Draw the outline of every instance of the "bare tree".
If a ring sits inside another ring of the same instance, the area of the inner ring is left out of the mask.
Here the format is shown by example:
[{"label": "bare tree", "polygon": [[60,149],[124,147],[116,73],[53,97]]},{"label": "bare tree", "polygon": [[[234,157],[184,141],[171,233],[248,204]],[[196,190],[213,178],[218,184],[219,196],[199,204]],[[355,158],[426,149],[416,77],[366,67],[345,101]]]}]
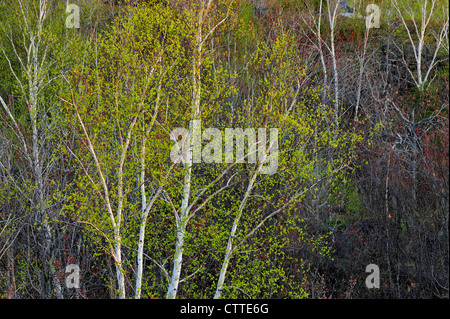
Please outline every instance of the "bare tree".
[{"label": "bare tree", "polygon": [[[52,1],[48,0],[33,1],[23,0],[17,0],[14,13],[19,18],[18,25],[19,30],[13,30],[5,26],[3,28],[12,48],[13,56],[9,56],[2,45],[1,50],[8,63],[9,70],[13,75],[19,88],[20,95],[25,101],[31,128],[31,141],[28,141],[27,136],[20,127],[13,111],[0,97],[0,101],[15,135],[20,142],[24,156],[32,174],[35,184],[35,196],[32,204],[36,209],[36,218],[43,230],[42,239],[44,270],[52,274],[54,288],[57,297],[62,298],[62,289],[52,265],[52,237],[51,218],[49,214],[47,205],[49,174],[52,165],[51,160],[51,152],[45,149],[46,143],[52,130],[46,118],[46,107],[43,103],[42,95],[45,88],[58,77],[48,71],[55,66],[55,61],[48,56],[51,44],[47,28],[48,21],[50,17]],[[21,31],[21,41],[14,40],[13,32]],[[13,60],[18,61],[19,71],[13,65]],[[42,291],[45,296],[50,293]]]},{"label": "bare tree", "polygon": [[[448,31],[449,27],[448,10],[448,1],[443,1],[441,7],[439,5],[441,1],[435,0],[422,0],[418,1],[418,12],[415,5],[413,6],[412,2],[405,1],[393,0],[392,4],[395,16],[400,20],[406,32],[408,41],[413,53],[415,65],[411,67],[405,57],[405,53],[403,49],[400,45],[396,45],[403,53],[403,61],[416,87],[421,91],[427,89],[432,82],[435,76],[433,73],[436,69],[437,64],[442,61],[438,57],[443,48],[448,53]],[[426,54],[427,48],[430,48],[430,61],[426,61]],[[434,42],[427,45],[426,40],[432,36]]]}]

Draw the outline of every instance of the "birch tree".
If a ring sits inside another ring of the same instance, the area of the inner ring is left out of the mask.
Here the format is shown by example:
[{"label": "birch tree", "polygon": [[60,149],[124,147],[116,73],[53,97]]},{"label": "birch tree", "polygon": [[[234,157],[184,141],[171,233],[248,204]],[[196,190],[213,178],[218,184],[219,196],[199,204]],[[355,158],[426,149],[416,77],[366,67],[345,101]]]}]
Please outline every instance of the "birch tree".
[{"label": "birch tree", "polygon": [[339,97],[340,99],[339,90],[339,79],[337,61],[337,55],[335,41],[335,30],[337,21],[336,21],[338,14],[340,3],[339,1],[333,1],[327,0],[327,16],[330,29],[330,43],[326,46],[330,52],[331,56],[333,71],[334,96],[335,121],[336,126],[338,125],[340,113],[339,108]]},{"label": "birch tree", "polygon": [[175,212],[176,216],[176,226],[177,230],[175,252],[169,286],[167,291],[166,298],[171,299],[176,298],[181,273],[183,254],[183,249],[186,229],[188,221],[192,218],[195,212],[191,212],[192,204],[190,204],[192,177],[193,153],[195,147],[197,155],[199,145],[195,145],[194,137],[194,133],[200,130],[199,123],[203,107],[201,98],[202,94],[202,82],[201,73],[204,62],[205,46],[207,41],[211,38],[218,27],[228,19],[229,11],[229,4],[227,13],[218,20],[211,19],[214,15],[215,5],[212,0],[202,0],[192,6],[188,14],[192,20],[193,31],[191,43],[192,53],[192,82],[191,117],[187,142],[189,146],[186,151],[186,159],[184,162],[185,171],[184,180],[182,188],[182,199],[181,206],[178,213]]},{"label": "birch tree", "polygon": [[[331,92],[333,97],[332,103],[335,111],[334,118],[334,124],[338,126],[340,114],[340,96],[339,77],[338,56],[336,48],[335,34],[341,7],[340,1],[330,0],[319,0],[317,13],[314,8],[310,8],[301,14],[301,19],[312,34],[314,38],[309,37],[309,39],[317,50],[319,55],[323,73],[323,80],[322,103],[326,103],[326,99]],[[331,59],[331,74],[333,91],[329,92],[329,86],[332,86],[328,83],[329,71],[328,59]]]},{"label": "birch tree", "polygon": [[[137,248],[134,295],[138,299],[143,291],[144,261],[149,260],[160,275],[146,274],[155,279],[154,285],[164,286],[165,298],[175,298],[183,291],[191,291],[188,281],[199,276],[214,276],[202,265],[203,253],[222,264],[212,288],[217,299],[228,286],[226,280],[232,260],[237,248],[242,248],[270,220],[290,209],[323,177],[337,173],[352,152],[331,162],[322,162],[322,172],[318,179],[311,178],[311,153],[297,142],[303,138],[309,146],[314,134],[313,126],[323,122],[332,113],[330,109],[315,106],[316,98],[306,104],[306,96],[318,97],[316,90],[302,86],[304,75],[302,65],[296,58],[295,45],[289,43],[294,39],[286,34],[277,34],[278,40],[267,46],[261,40],[255,51],[246,49],[247,54],[236,59],[236,67],[228,67],[221,53],[230,49],[220,45],[234,18],[232,5],[227,1],[219,8],[211,1],[201,1],[182,8],[173,9],[173,14],[155,14],[151,7],[139,6],[131,10],[108,35],[101,37],[88,55],[96,58],[75,70],[68,81],[77,84],[70,99],[64,100],[75,115],[72,124],[79,133],[82,147],[78,151],[70,150],[80,163],[81,176],[70,203],[83,203],[78,209],[84,222],[106,242],[108,253],[115,261],[119,297],[126,297],[127,276],[135,270],[129,265],[134,256],[130,252]],[[206,154],[201,142],[209,132],[221,142],[223,134],[213,128],[201,134],[202,126],[208,123],[225,129],[226,151],[225,160],[214,151],[214,155]],[[229,113],[230,96],[235,95],[238,75],[253,86],[254,100],[248,95],[235,105],[235,116]],[[341,133],[342,138],[332,140],[326,130],[316,135],[318,145],[348,150],[348,135]],[[277,177],[278,143],[277,127],[285,130],[284,142],[292,162],[284,158],[285,171]],[[240,130],[247,133],[247,147],[237,146],[234,155],[233,138]],[[291,186],[304,177],[301,188],[281,188],[278,193],[273,185],[289,178]],[[172,210],[172,220],[148,228],[147,219],[163,221],[166,210]],[[268,209],[252,211],[261,200],[266,205],[277,198],[274,211]],[[156,257],[162,242],[174,248],[164,247],[165,257]],[[140,234],[137,243],[132,236],[136,228]],[[176,152],[168,154],[170,139]],[[200,222],[207,228],[207,234],[201,234]],[[257,141],[248,133],[257,130]],[[295,173],[297,163],[302,169],[301,174]],[[156,230],[161,243],[156,243],[154,238]],[[298,122],[294,119],[301,114],[305,115]],[[75,210],[75,204],[69,204],[68,209]],[[91,192],[82,191],[88,185]],[[142,23],[147,31],[139,29]],[[132,224],[137,218],[139,226]]]},{"label": "birch tree", "polygon": [[[140,298],[142,281],[145,232],[148,215],[162,190],[162,185],[157,178],[148,165],[155,157],[151,157],[147,150],[155,129],[161,101],[162,84],[166,75],[174,66],[175,60],[168,60],[167,50],[173,58],[177,56],[177,42],[174,30],[177,20],[168,23],[173,17],[169,11],[160,6],[153,10],[145,6],[135,8],[130,8],[124,17],[117,20],[115,25],[109,33],[96,39],[96,44],[88,50],[88,57],[94,57],[94,60],[80,61],[79,68],[75,69],[67,80],[68,84],[78,86],[71,89],[71,96],[64,100],[68,107],[68,111],[73,110],[76,116],[70,124],[78,129],[88,153],[80,153],[69,148],[68,151],[77,158],[86,180],[104,204],[106,217],[110,225],[104,225],[95,214],[89,214],[79,222],[88,224],[94,231],[107,240],[108,246],[107,250],[115,262],[118,293],[119,298],[126,298],[126,273],[125,266],[129,257],[124,260],[123,243],[135,250],[135,244],[131,230],[131,239],[123,238],[124,232],[133,227],[133,215],[136,210],[135,205],[128,198],[132,186],[139,190],[141,199],[140,216],[136,217],[139,227],[139,237],[137,245],[137,267],[134,292],[136,298]],[[80,193],[73,193],[72,199],[88,200]],[[90,160],[95,164],[92,168],[89,164]],[[151,181],[151,187],[146,185]],[[72,210],[70,205],[66,208]]]},{"label": "birch tree", "polygon": [[[422,0],[417,3],[413,3],[408,1],[394,0],[392,4],[395,16],[400,20],[406,35],[408,45],[411,49],[413,54],[414,62],[413,66],[410,66],[405,55],[405,50],[396,43],[397,47],[403,55],[402,59],[404,64],[416,87],[421,91],[426,90],[430,85],[436,75],[435,73],[437,65],[449,57],[442,57],[442,51],[446,49],[448,55],[448,33],[449,29],[448,8],[448,1],[430,0]],[[430,57],[428,62],[425,55],[428,49]]]},{"label": "birch tree", "polygon": [[[51,143],[55,136],[55,125],[49,120],[49,115],[57,116],[58,112],[57,108],[58,103],[44,94],[50,91],[49,85],[55,83],[60,65],[59,61],[64,60],[64,51],[67,47],[67,38],[58,38],[58,34],[63,28],[60,18],[53,20],[55,12],[60,12],[61,7],[55,6],[53,2],[49,0],[32,1],[28,0],[17,0],[12,3],[11,18],[11,25],[1,24],[3,35],[10,41],[0,46],[2,56],[6,61],[15,83],[19,95],[26,107],[26,115],[29,120],[31,135],[27,134],[27,128],[21,125],[19,119],[20,114],[12,108],[11,99],[7,99],[8,103],[0,96],[1,108],[11,131],[19,143],[20,147],[34,184],[30,203],[36,211],[37,228],[41,233],[43,251],[42,256],[44,278],[50,277],[55,295],[59,298],[63,297],[62,288],[53,266],[54,259],[52,223],[54,218],[50,213],[49,205],[52,195],[51,183],[56,184],[56,181],[51,182],[55,163],[56,151],[55,144]],[[42,296],[50,296],[49,284],[43,280]],[[28,191],[17,180],[15,184],[18,191],[24,194]],[[7,167],[1,167],[7,171]]]},{"label": "birch tree", "polygon": [[[252,106],[252,112],[257,115],[252,118],[252,125],[260,125],[269,130],[269,126],[276,127],[282,136],[276,138],[271,134],[270,139],[258,140],[258,149],[264,148],[268,154],[279,156],[279,166],[275,174],[265,177],[261,174],[263,167],[268,164],[262,161],[253,167],[244,183],[245,189],[233,208],[233,215],[224,255],[216,285],[214,299],[221,297],[225,288],[235,287],[225,283],[233,256],[244,247],[246,242],[280,215],[285,215],[301,202],[310,191],[332,176],[338,181],[341,169],[352,162],[352,157],[340,156],[327,162],[324,157],[314,155],[322,147],[335,147],[339,144],[352,153],[345,145],[351,140],[358,137],[344,134],[339,140],[333,140],[336,133],[325,128],[318,131],[317,128],[326,122],[331,110],[325,111],[320,102],[320,92],[309,87],[300,85],[305,82],[306,73],[304,64],[298,60],[295,38],[278,23],[279,30],[273,42],[259,44],[252,62],[253,66],[264,65],[264,71],[258,84],[258,88],[261,92]],[[259,221],[250,224],[247,216],[252,216]],[[321,171],[319,175],[314,174],[316,166],[321,166]],[[282,181],[286,187],[274,187]],[[259,212],[254,215],[252,211],[256,208]],[[303,95],[308,96],[308,100],[300,97]],[[252,74],[258,74],[254,68]]]}]

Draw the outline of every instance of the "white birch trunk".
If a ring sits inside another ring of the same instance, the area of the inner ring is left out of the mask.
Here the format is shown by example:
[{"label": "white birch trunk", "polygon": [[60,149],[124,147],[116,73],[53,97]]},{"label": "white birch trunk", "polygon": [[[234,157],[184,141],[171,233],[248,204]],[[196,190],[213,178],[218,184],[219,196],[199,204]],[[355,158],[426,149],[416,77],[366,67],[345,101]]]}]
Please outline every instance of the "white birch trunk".
[{"label": "white birch trunk", "polygon": [[334,33],[336,20],[337,11],[339,6],[339,2],[336,3],[332,13],[331,10],[331,2],[328,0],[328,5],[327,7],[328,11],[328,15],[330,26],[330,42],[331,54],[333,70],[334,94],[335,116],[335,124],[337,129],[339,126],[339,79],[338,74],[337,61],[335,49]]},{"label": "white birch trunk", "polygon": [[183,251],[184,241],[185,235],[186,223],[181,223],[177,228],[177,235],[173,267],[169,287],[166,296],[167,299],[175,299],[176,297],[180,280],[182,264],[183,256]]},{"label": "white birch trunk", "polygon": [[319,50],[320,57],[323,71],[324,72],[323,85],[322,104],[325,104],[326,99],[327,95],[327,84],[328,78],[327,67],[325,61],[322,43],[321,34],[320,32],[321,28],[322,8],[322,0],[320,3],[317,30],[317,35]]},{"label": "white birch trunk", "polygon": [[140,299],[141,295],[142,284],[143,268],[143,255],[144,251],[145,229],[145,223],[141,223],[140,228],[140,232],[138,246],[137,267],[136,281],[135,292],[135,297],[136,299]]},{"label": "white birch trunk", "polygon": [[121,249],[121,245],[120,240],[121,242],[121,236],[116,234],[116,239],[117,241],[115,245],[116,266],[116,273],[118,284],[119,292],[118,290],[119,299],[125,299],[126,295],[125,294],[125,279],[124,274],[122,268]]},{"label": "white birch trunk", "polygon": [[142,280],[143,270],[143,260],[144,244],[146,223],[147,217],[146,219],[145,213],[147,206],[146,194],[145,187],[145,148],[146,138],[144,137],[141,149],[141,172],[139,180],[141,184],[141,194],[142,216],[139,235],[137,263],[136,283],[135,290],[135,298],[139,299],[141,295]]},{"label": "white birch trunk", "polygon": [[[213,27],[209,29],[208,33],[204,36],[203,31],[204,18],[208,16],[212,4],[212,0],[202,0],[200,6],[200,10],[198,14],[198,25],[196,33],[192,63],[192,79],[193,83],[192,90],[192,100],[191,111],[192,113],[188,140],[189,142],[185,164],[186,172],[184,179],[181,208],[179,216],[175,213],[176,217],[177,231],[175,251],[173,263],[173,267],[169,282],[169,286],[166,295],[167,300],[176,298],[181,275],[185,234],[187,224],[192,215],[189,209],[190,196],[192,179],[192,163],[201,161],[201,154],[198,153],[198,141],[196,139],[197,131],[201,129],[200,125],[201,111],[201,69],[203,62],[202,50],[203,45],[210,35],[212,35],[216,28],[224,22],[228,17],[228,15]],[[193,162],[193,155],[195,160]]]},{"label": "white birch trunk", "polygon": [[189,139],[189,149],[187,150],[186,167],[187,171],[184,178],[183,195],[180,213],[176,220],[177,226],[177,231],[175,251],[172,271],[169,286],[166,295],[167,300],[176,298],[178,287],[180,280],[181,271],[183,256],[183,250],[186,226],[189,218],[189,213],[187,210],[189,203],[192,174],[192,156],[194,129],[196,129],[194,125],[197,121],[191,121],[191,127]]},{"label": "white birch trunk", "polygon": [[260,164],[258,168],[254,173],[250,181],[243,199],[240,205],[236,216],[233,223],[227,245],[224,259],[222,265],[214,297],[214,299],[219,299],[221,295],[223,288],[227,271],[228,266],[232,256],[233,248],[233,243],[236,233],[245,205],[250,194],[253,188],[254,183],[261,167]]},{"label": "white birch trunk", "polygon": [[[32,153],[31,160],[32,170],[37,190],[37,196],[36,205],[38,217],[43,227],[43,261],[45,264],[44,271],[49,273],[51,278],[55,294],[58,299],[63,299],[62,289],[57,275],[53,266],[52,255],[52,230],[48,220],[45,196],[45,186],[41,158],[40,146],[42,142],[42,138],[39,133],[38,113],[39,103],[38,95],[44,86],[50,83],[44,84],[45,76],[45,71],[49,64],[46,60],[48,47],[44,46],[41,38],[45,21],[48,16],[49,10],[49,1],[41,0],[38,6],[37,24],[33,27],[30,22],[31,18],[30,8],[25,5],[21,0],[19,3],[23,20],[23,35],[28,37],[29,44],[24,44],[24,50],[26,53],[26,60],[21,58],[11,38],[11,42],[14,52],[19,60],[21,68],[24,72],[28,81],[28,93],[13,69],[9,60],[4,51],[3,52],[8,61],[11,71],[18,82],[23,94],[26,98],[28,105],[32,134],[31,149]],[[45,295],[50,292],[44,292]]]},{"label": "white birch trunk", "polygon": [[149,203],[147,205],[147,200],[145,188],[145,144],[147,139],[145,137],[142,149],[141,176],[140,178],[141,188],[142,214],[141,219],[139,238],[138,246],[137,265],[136,283],[135,290],[135,298],[138,299],[141,297],[142,282],[143,272],[143,260],[145,237],[145,231],[149,213],[155,201],[158,197],[163,189],[161,185],[158,190]]},{"label": "white birch trunk", "polygon": [[365,58],[367,50],[367,46],[369,33],[370,28],[367,28],[365,33],[364,46],[362,55],[360,61],[360,66],[358,82],[357,95],[356,100],[355,111],[354,120],[356,121],[357,119],[359,108],[361,98],[362,82],[363,76],[364,74]]},{"label": "white birch trunk", "polygon": [[[191,108],[192,114],[189,135],[189,144],[185,166],[187,170],[184,179],[181,208],[180,213],[176,220],[177,226],[177,231],[175,251],[173,263],[173,267],[168,288],[166,295],[167,300],[176,298],[177,293],[180,280],[183,255],[184,242],[186,226],[189,219],[189,214],[188,210],[191,186],[193,157],[193,151],[194,147],[193,143],[196,130],[196,125],[200,122],[196,121],[200,116],[201,79],[200,72],[202,62],[202,49],[203,41],[202,30],[204,7],[202,2],[202,7],[199,13],[198,27],[195,41],[194,56],[192,62],[192,69],[193,73],[192,77],[193,83],[192,94],[192,104]],[[211,1],[208,2],[206,11],[209,8]]]}]

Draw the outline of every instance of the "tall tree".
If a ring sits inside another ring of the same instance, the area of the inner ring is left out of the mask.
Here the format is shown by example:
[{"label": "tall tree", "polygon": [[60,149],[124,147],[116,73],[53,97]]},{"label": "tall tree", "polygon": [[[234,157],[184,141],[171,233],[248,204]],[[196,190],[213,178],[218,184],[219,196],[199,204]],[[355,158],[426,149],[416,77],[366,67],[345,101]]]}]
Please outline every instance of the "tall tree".
[{"label": "tall tree", "polygon": [[[0,97],[4,118],[16,141],[33,181],[31,188],[30,203],[35,211],[35,217],[40,235],[40,246],[42,250],[41,260],[43,265],[44,278],[42,282],[41,296],[50,297],[54,292],[58,298],[62,298],[62,290],[60,281],[53,266],[55,252],[53,248],[54,235],[52,225],[55,215],[51,213],[50,205],[53,195],[55,181],[52,180],[56,162],[57,145],[54,141],[55,135],[57,129],[54,121],[58,116],[58,102],[49,94],[58,90],[50,86],[55,84],[62,67],[65,51],[68,45],[67,37],[63,36],[64,26],[61,15],[63,7],[54,1],[46,0],[35,1],[29,0],[18,0],[11,3],[12,9],[8,18],[2,25],[3,38],[8,40],[1,44],[1,52],[9,67],[8,71],[12,74],[17,91],[10,93],[20,95],[19,104],[27,107],[12,109],[14,99],[8,99],[8,104]],[[19,181],[15,181],[14,185],[24,196],[28,191]],[[28,127],[21,124],[23,117],[27,118],[27,123],[31,132],[28,135]],[[16,178],[9,174],[11,180]],[[54,18],[59,14],[60,18]]]}]

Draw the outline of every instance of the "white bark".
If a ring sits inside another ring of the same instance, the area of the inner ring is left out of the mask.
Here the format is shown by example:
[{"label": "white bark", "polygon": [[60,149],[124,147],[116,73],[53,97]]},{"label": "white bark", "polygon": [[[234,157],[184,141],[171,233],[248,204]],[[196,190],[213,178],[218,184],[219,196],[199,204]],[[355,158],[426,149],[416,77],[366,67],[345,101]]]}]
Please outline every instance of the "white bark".
[{"label": "white bark", "polygon": [[237,213],[234,219],[233,223],[228,240],[225,255],[219,275],[215,294],[213,299],[219,299],[221,295],[224,285],[226,275],[229,263],[231,259],[233,250],[233,243],[240,220],[242,216],[243,210],[250,194],[252,190],[257,176],[261,167],[261,163],[257,169],[254,173],[247,187],[247,189],[241,202]]},{"label": "white bark", "polygon": [[192,102],[192,118],[190,123],[190,127],[188,141],[189,145],[186,154],[185,166],[186,172],[184,178],[182,197],[182,201],[179,215],[175,213],[177,229],[176,234],[175,255],[174,253],[173,266],[169,286],[166,295],[167,300],[176,298],[180,279],[183,256],[184,239],[187,223],[189,219],[189,212],[188,208],[189,204],[192,177],[193,151],[194,133],[196,129],[195,124],[199,124],[196,120],[200,114],[200,110],[201,82],[200,71],[202,64],[202,49],[203,41],[202,37],[203,7],[199,14],[199,23],[195,41],[194,56],[192,64],[193,76],[193,87],[192,91],[193,95]]},{"label": "white bark", "polygon": [[[337,60],[334,35],[339,6],[339,1],[325,0],[320,0],[318,15],[314,12],[308,12],[306,17],[302,16],[302,19],[317,40],[316,42],[312,40],[311,41],[318,51],[324,75],[323,80],[322,103],[325,104],[328,92],[328,71],[327,71],[325,50],[329,51],[332,64],[332,75],[334,90],[334,98],[333,105],[334,103],[335,116],[334,120],[336,127],[338,127],[339,121],[339,100],[340,96],[339,91],[339,78]],[[322,38],[321,31],[323,9],[324,1],[326,1],[327,7],[327,19],[330,26],[330,39],[329,43]]]},{"label": "white bark", "polygon": [[145,147],[147,139],[145,135],[142,142],[141,151],[141,171],[139,181],[141,185],[141,203],[142,207],[141,209],[142,213],[140,229],[139,234],[138,248],[137,263],[136,284],[135,291],[135,298],[139,299],[141,295],[142,280],[143,272],[143,260],[144,246],[145,232],[147,217],[146,213],[147,207],[147,199],[145,187],[145,161],[146,147]]},{"label": "white bark", "polygon": [[[142,141],[141,152],[141,169],[139,183],[140,181],[142,210],[140,227],[138,247],[137,264],[136,283],[135,290],[135,298],[138,299],[141,297],[141,293],[143,272],[143,257],[144,253],[145,233],[146,225],[148,218],[149,213],[155,201],[158,197],[163,189],[161,185],[158,190],[147,205],[147,198],[145,184],[145,171],[146,167],[145,162],[147,137],[153,127],[156,117],[159,106],[159,101],[161,85],[161,80],[160,82],[157,98],[155,110],[152,120],[147,130],[144,134]],[[168,173],[170,173],[170,169]]]},{"label": "white bark", "polygon": [[[103,169],[96,152],[90,136],[85,126],[78,109],[77,103],[75,99],[71,88],[72,99],[73,103],[66,101],[74,106],[76,114],[84,135],[86,139],[89,152],[93,158],[95,164],[95,168],[100,179],[100,182],[104,192],[104,195],[100,195],[105,203],[113,230],[114,242],[114,250],[110,251],[115,261],[119,298],[125,298],[125,281],[122,264],[121,235],[121,226],[124,200],[123,187],[123,175],[124,165],[131,140],[132,134],[139,116],[142,109],[142,104],[138,109],[128,130],[125,141],[121,140],[120,139],[122,152],[119,157],[119,166],[117,170],[118,174],[117,201],[118,202],[115,216],[114,214],[114,210],[111,204],[111,197],[110,190],[103,173]],[[96,185],[91,176],[85,169],[85,173],[93,185]]]},{"label": "white bark", "polygon": [[[192,156],[194,129],[197,129],[193,126],[196,121],[191,121],[191,126],[189,134],[189,147],[187,151],[185,166],[187,171],[185,173],[180,214],[176,218],[177,231],[176,236],[176,242],[172,273],[171,274],[169,286],[166,295],[167,300],[176,298],[178,287],[180,280],[181,271],[183,256],[183,251],[185,234],[187,223],[189,219],[189,212],[188,208],[191,188],[192,170]],[[198,95],[198,101],[201,96]],[[194,101],[194,105],[198,104]]]},{"label": "white bark", "polygon": [[[34,8],[29,7],[25,1],[18,0],[18,5],[21,16],[21,31],[23,35],[23,47],[18,49],[12,38],[12,30],[9,30],[11,34],[6,36],[9,38],[14,53],[25,76],[25,81],[22,81],[12,66],[11,60],[7,55],[3,47],[0,48],[9,65],[10,70],[17,82],[23,96],[27,102],[31,126],[31,156],[29,155],[27,144],[21,132],[16,134],[20,139],[31,168],[36,185],[36,199],[34,204],[37,209],[37,213],[43,227],[43,262],[47,264],[44,269],[49,269],[55,291],[56,296],[59,300],[63,298],[62,289],[56,273],[53,267],[51,247],[52,245],[52,230],[48,219],[46,203],[45,185],[43,173],[41,146],[45,141],[45,136],[40,133],[38,120],[39,102],[39,95],[43,88],[50,83],[53,79],[47,80],[46,72],[50,68],[52,63],[47,59],[48,46],[42,38],[44,34],[44,24],[48,17],[49,12],[50,1],[46,0],[40,0]],[[12,113],[2,99],[3,106],[18,130],[18,125]],[[21,57],[20,51],[25,52],[25,57]],[[33,10],[36,10],[37,15],[33,16]],[[28,87],[24,84],[26,80]]]},{"label": "white bark", "polygon": [[330,25],[330,50],[332,62],[333,69],[334,89],[334,94],[335,116],[335,124],[337,129],[339,125],[339,78],[338,73],[337,60],[335,46],[334,35],[336,20],[338,12],[339,5],[339,1],[335,2],[334,9],[330,0],[327,0],[328,18]]},{"label": "white bark", "polygon": [[325,61],[322,45],[321,35],[320,31],[321,27],[322,9],[322,2],[321,0],[319,10],[319,14],[317,28],[317,34],[318,44],[319,48],[318,48],[320,56],[322,67],[324,73],[323,84],[323,88],[322,103],[325,104],[325,102],[327,94],[327,82],[328,78],[327,67]]},{"label": "white bark", "polygon": [[[202,129],[197,125],[200,125],[201,111],[201,89],[202,85],[201,78],[201,69],[203,62],[203,46],[207,40],[215,31],[228,17],[228,11],[224,18],[208,30],[206,34],[202,33],[205,26],[205,18],[207,19],[212,9],[212,0],[201,0],[199,10],[197,17],[198,24],[195,36],[192,64],[192,92],[191,117],[188,141],[190,142],[186,151],[185,172],[182,194],[182,201],[179,216],[175,210],[176,226],[177,224],[175,251],[172,272],[170,276],[169,285],[166,295],[167,300],[176,298],[181,275],[185,234],[187,225],[190,218],[194,215],[196,211],[191,213],[192,204],[190,205],[192,174],[193,154],[195,149],[199,145],[195,145],[197,130]],[[194,156],[198,157],[198,151]]]}]

